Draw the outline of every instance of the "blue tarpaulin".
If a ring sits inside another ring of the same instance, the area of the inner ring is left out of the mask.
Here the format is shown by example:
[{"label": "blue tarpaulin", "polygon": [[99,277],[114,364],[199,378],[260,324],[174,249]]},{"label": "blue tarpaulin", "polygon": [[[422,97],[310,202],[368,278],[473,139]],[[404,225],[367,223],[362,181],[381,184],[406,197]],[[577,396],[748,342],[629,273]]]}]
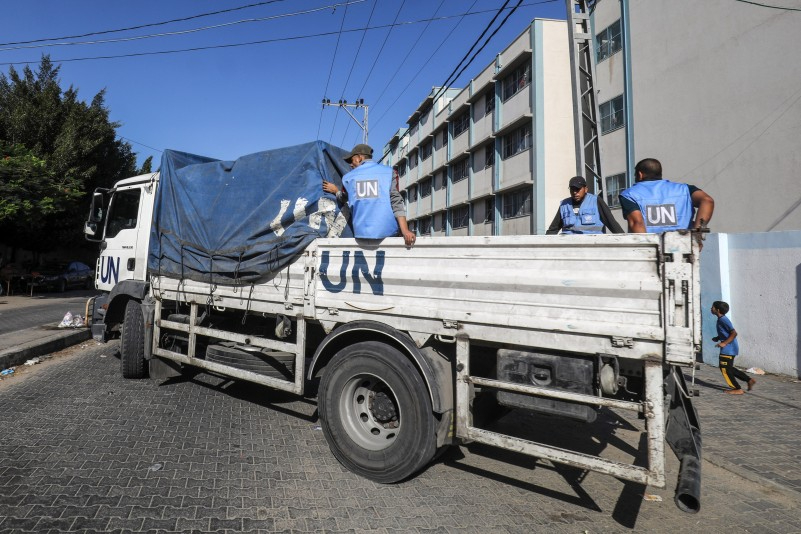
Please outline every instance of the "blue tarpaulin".
[{"label": "blue tarpaulin", "polygon": [[343,159],[349,152],[321,141],[266,151],[241,157],[234,161],[225,161],[168,150],[164,152],[161,163],[159,186],[156,194],[148,257],[148,271],[153,274],[226,285],[256,281],[280,270],[318,237],[332,236],[352,237],[352,231],[345,223],[333,196],[322,191],[322,180],[330,181],[341,187],[341,177],[351,169]]}]

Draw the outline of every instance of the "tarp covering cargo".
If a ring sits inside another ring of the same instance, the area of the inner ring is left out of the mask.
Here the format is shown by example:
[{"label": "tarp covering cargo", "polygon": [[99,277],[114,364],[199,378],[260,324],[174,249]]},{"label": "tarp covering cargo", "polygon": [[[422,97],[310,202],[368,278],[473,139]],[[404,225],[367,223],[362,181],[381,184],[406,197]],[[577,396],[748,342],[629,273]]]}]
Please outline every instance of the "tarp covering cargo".
[{"label": "tarp covering cargo", "polygon": [[322,191],[322,180],[330,181],[341,187],[341,177],[350,170],[343,158],[348,154],[344,150],[320,141],[247,155],[233,161],[224,161],[168,150],[164,152],[161,163],[160,182],[155,200],[148,258],[149,273],[225,285],[253,282],[280,270],[317,237],[353,236],[333,196]]}]

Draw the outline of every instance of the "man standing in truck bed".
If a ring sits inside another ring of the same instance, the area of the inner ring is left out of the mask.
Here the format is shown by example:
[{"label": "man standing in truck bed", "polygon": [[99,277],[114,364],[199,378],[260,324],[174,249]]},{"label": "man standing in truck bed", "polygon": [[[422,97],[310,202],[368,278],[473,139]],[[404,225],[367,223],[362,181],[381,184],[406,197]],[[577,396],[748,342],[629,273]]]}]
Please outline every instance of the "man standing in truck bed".
[{"label": "man standing in truck bed", "polygon": [[[635,184],[620,193],[620,201],[624,216],[628,223],[628,232],[633,233],[662,233],[667,231],[705,228],[711,219],[714,209],[714,199],[696,186],[662,180],[662,164],[652,157],[639,161],[635,167]],[[697,212],[693,218],[694,208],[697,208]]]},{"label": "man standing in truck bed", "polygon": [[397,181],[390,167],[376,163],[372,159],[373,149],[365,144],[357,144],[344,160],[354,169],[344,176],[342,180],[344,190],[340,192],[337,186],[329,182],[323,182],[323,190],[336,195],[340,203],[348,202],[351,209],[351,221],[355,238],[372,239],[379,239],[398,235],[399,228],[407,246],[413,246],[417,236],[408,229],[403,200],[398,189]]}]

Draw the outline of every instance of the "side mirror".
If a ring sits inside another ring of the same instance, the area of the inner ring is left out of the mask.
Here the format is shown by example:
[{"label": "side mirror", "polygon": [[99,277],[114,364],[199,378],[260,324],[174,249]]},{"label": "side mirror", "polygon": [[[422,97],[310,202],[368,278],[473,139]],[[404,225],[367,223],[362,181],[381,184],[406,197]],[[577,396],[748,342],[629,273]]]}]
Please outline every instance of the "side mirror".
[{"label": "side mirror", "polygon": [[95,236],[97,232],[97,224],[93,222],[85,222],[84,230],[84,234],[88,237]]}]

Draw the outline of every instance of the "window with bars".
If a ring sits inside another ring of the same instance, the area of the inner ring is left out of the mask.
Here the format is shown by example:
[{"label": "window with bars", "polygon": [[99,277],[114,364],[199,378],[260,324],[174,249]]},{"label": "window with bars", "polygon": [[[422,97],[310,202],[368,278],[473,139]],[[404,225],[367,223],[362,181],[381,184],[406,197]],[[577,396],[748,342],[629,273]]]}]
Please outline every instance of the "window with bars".
[{"label": "window with bars", "polygon": [[502,81],[502,99],[504,102],[528,86],[531,80],[531,76],[530,65],[527,63],[518,67]]},{"label": "window with bars", "polygon": [[466,205],[455,207],[450,209],[450,218],[451,228],[455,229],[467,227],[469,222],[469,207],[470,206]]},{"label": "window with bars", "polygon": [[421,146],[420,155],[420,160],[423,161],[427,159],[432,155],[433,144],[430,140]]},{"label": "window with bars", "polygon": [[485,163],[484,167],[486,168],[490,167],[494,165],[495,153],[495,147],[493,142],[485,146]]},{"label": "window with bars", "polygon": [[503,159],[506,159],[526,150],[531,147],[532,139],[532,131],[530,122],[526,122],[525,124],[503,137]]},{"label": "window with bars", "polygon": [[485,114],[488,115],[494,111],[495,107],[495,94],[494,90],[486,93],[485,96]]},{"label": "window with bars", "polygon": [[416,186],[411,186],[408,190],[407,197],[409,202],[415,202],[417,199],[417,191],[418,187],[415,185]]},{"label": "window with bars", "polygon": [[453,137],[455,138],[467,130],[469,126],[469,113],[465,112],[457,117],[453,121]]},{"label": "window with bars", "polygon": [[409,163],[409,170],[411,170],[417,167],[418,163],[418,155],[415,153],[411,153],[408,159]]},{"label": "window with bars", "polygon": [[424,198],[430,196],[432,191],[432,178],[428,178],[419,183],[420,191],[420,198]]},{"label": "window with bars", "polygon": [[599,110],[602,134],[610,132],[625,126],[624,121],[624,107],[623,94],[600,105]]},{"label": "window with bars", "polygon": [[495,218],[495,196],[485,199],[485,214],[484,221],[485,223],[489,222],[493,222]]},{"label": "window with bars", "polygon": [[407,170],[406,166],[406,162],[407,161],[403,160],[402,161],[398,163],[397,168],[398,176],[401,177],[405,175]]},{"label": "window with bars", "polygon": [[468,177],[469,173],[469,158],[464,158],[460,160],[452,165],[452,183],[458,182]]},{"label": "window with bars", "polygon": [[419,231],[420,235],[430,235],[431,233],[432,221],[431,217],[426,217],[419,220]]},{"label": "window with bars", "polygon": [[505,219],[520,217],[532,214],[531,213],[531,191],[526,189],[520,190],[504,194],[503,196],[502,217]]},{"label": "window with bars", "polygon": [[597,63],[611,56],[622,49],[621,26],[619,20],[606,28],[596,35],[596,49]]},{"label": "window with bars", "polygon": [[607,203],[610,208],[620,207],[619,195],[626,187],[626,177],[625,173],[619,173],[619,174],[608,176],[606,178],[606,187]]}]

